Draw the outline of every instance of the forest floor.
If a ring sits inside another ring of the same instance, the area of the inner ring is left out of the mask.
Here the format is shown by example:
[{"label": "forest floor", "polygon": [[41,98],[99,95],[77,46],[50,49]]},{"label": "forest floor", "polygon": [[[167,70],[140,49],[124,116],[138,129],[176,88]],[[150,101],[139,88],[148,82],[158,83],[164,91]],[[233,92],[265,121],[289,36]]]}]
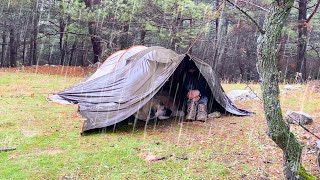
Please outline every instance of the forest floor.
[{"label": "forest floor", "polygon": [[[282,156],[281,152],[266,134],[267,128],[263,113],[262,103],[258,100],[236,101],[236,105],[242,108],[254,111],[256,115],[244,117],[226,116],[209,120],[205,123],[196,122],[180,123],[176,120],[161,121],[156,125],[151,122],[145,132],[143,122],[135,129],[129,124],[118,125],[115,131],[107,129],[89,133],[84,136],[79,135],[83,119],[74,106],[63,106],[47,102],[46,98],[51,94],[65,89],[79,82],[88,72],[83,74],[49,73],[50,69],[42,73],[49,75],[30,73],[18,69],[0,70],[0,148],[11,147],[17,148],[13,151],[0,152],[0,179],[162,179],[283,179],[282,166]],[[280,96],[284,114],[288,110],[302,110],[314,117],[314,123],[305,126],[315,133],[320,131],[320,103],[319,82],[312,82],[296,90],[284,90]],[[304,146],[303,157],[303,165],[314,175],[320,178],[320,172],[316,165],[316,156],[314,152],[315,138],[296,125],[291,125],[291,129]],[[248,89],[247,84],[222,84],[226,92],[235,89]],[[255,84],[248,85],[259,94],[259,85]],[[283,84],[280,89],[285,89]]]}]

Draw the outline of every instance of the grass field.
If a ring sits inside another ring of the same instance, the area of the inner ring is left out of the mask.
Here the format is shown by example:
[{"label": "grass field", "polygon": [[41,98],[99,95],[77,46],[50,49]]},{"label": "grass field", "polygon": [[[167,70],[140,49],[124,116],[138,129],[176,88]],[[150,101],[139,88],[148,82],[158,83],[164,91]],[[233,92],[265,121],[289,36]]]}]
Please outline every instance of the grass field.
[{"label": "grass field", "polygon": [[[196,122],[180,124],[176,120],[162,121],[155,126],[152,122],[144,132],[143,124],[133,131],[132,126],[127,124],[119,125],[114,132],[108,129],[91,133],[80,137],[80,130],[83,119],[77,112],[77,107],[53,104],[46,101],[46,97],[52,93],[63,90],[79,82],[83,78],[25,73],[0,72],[0,148],[15,147],[16,151],[0,152],[0,179],[159,179],[283,179],[281,162],[282,156],[281,152],[266,135],[266,125],[263,115],[261,102],[257,100],[235,102],[239,107],[255,111],[257,115],[245,117],[224,116],[217,119],[212,119],[205,123]],[[301,90],[288,91],[281,95],[283,110],[302,110],[312,115],[315,121],[312,125],[306,126],[317,134],[320,129],[320,94],[315,91],[314,86],[304,85]],[[294,132],[305,146],[303,156],[303,162],[307,170],[320,178],[320,172],[317,168],[313,151],[313,144],[316,140],[297,126],[291,126]],[[233,89],[246,89],[246,84],[224,84],[225,91],[229,91]],[[249,85],[255,90],[259,93],[259,85]]]}]

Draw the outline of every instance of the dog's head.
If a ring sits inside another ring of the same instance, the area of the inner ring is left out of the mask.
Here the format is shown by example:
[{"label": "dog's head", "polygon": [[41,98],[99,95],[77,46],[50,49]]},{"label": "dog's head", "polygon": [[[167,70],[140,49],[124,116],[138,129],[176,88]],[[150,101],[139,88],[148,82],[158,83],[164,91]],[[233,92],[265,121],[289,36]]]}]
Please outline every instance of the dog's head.
[{"label": "dog's head", "polygon": [[169,118],[171,116],[172,112],[170,109],[165,107],[163,103],[160,103],[156,108],[154,113],[155,117],[157,117],[161,119],[162,118],[166,119],[164,118],[168,117]]}]

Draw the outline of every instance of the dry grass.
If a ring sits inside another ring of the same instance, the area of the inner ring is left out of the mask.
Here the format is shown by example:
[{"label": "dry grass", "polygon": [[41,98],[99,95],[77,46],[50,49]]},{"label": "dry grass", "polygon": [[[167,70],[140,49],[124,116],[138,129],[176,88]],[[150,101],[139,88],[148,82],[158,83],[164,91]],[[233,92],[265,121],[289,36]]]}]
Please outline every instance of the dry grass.
[{"label": "dry grass", "polygon": [[0,68],[0,72],[7,72],[34,73],[49,75],[58,75],[68,77],[85,77],[92,73],[96,71],[96,68],[92,67],[88,67],[68,66],[59,66],[54,65],[50,66],[31,66],[12,68]]}]

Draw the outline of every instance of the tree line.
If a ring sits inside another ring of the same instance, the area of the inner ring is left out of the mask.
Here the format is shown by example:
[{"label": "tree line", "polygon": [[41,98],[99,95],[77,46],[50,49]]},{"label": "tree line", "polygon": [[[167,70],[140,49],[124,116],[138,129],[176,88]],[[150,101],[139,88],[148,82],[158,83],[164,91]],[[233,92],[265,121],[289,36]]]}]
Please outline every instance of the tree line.
[{"label": "tree line", "polygon": [[[206,61],[216,70],[222,79],[233,81],[258,81],[258,74],[256,66],[257,58],[257,39],[260,31],[257,25],[262,26],[266,15],[270,10],[270,0],[240,0],[236,1],[212,0],[116,0],[26,0],[22,3],[17,0],[1,0],[0,16],[1,48],[0,67],[7,67],[45,65],[88,66],[102,61],[115,51],[127,48],[133,45],[142,44],[148,46],[163,46],[174,50],[179,53],[189,53]],[[295,2],[292,12],[289,16],[283,32],[278,41],[278,68],[281,72],[281,80],[307,79],[319,79],[320,57],[320,28],[318,22],[320,17],[318,13],[312,14],[317,4],[317,0],[300,0]],[[254,24],[243,12],[239,12],[239,8],[256,20]]]}]

